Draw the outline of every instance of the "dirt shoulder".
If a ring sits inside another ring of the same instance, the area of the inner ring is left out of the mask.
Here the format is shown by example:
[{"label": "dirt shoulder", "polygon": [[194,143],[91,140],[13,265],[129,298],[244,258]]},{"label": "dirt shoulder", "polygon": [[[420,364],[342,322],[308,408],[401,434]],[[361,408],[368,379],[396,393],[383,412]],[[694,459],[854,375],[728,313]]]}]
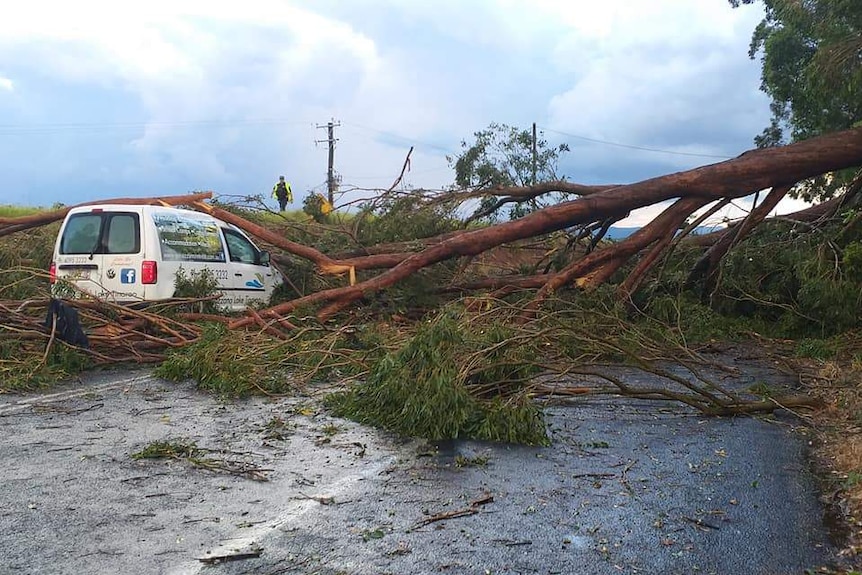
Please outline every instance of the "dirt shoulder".
[{"label": "dirt shoulder", "polygon": [[862,564],[862,364],[849,358],[840,358],[832,361],[794,361],[794,367],[800,375],[800,380],[811,393],[823,399],[825,408],[805,417],[811,424],[813,443],[813,456],[822,479],[823,501],[830,509],[842,531],[844,548],[841,553],[853,564]]}]

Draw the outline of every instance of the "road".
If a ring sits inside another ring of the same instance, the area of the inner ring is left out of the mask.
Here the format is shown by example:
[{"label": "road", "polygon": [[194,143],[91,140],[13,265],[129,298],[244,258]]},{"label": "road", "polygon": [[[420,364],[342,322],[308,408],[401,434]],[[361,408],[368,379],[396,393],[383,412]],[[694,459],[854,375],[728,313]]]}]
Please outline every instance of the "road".
[{"label": "road", "polygon": [[[437,443],[403,439],[326,415],[312,396],[222,401],[196,390],[193,384],[166,383],[145,371],[116,371],[90,375],[46,393],[0,396],[0,546],[0,573],[67,574],[291,574],[534,573],[538,574],[699,573],[795,574],[832,563],[837,555],[824,525],[815,479],[806,462],[807,435],[791,419],[703,418],[680,406],[617,400],[547,407],[552,447],[534,448],[465,441]],[[182,459],[132,459],[131,454],[159,440],[194,442],[205,454],[205,469]]]}]

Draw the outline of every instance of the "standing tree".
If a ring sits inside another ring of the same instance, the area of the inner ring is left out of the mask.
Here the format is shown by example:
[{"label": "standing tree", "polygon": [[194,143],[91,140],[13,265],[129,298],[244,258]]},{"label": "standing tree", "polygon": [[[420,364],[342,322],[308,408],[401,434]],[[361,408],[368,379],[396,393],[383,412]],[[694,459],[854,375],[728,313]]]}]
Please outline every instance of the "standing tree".
[{"label": "standing tree", "polygon": [[[570,150],[565,143],[552,148],[541,133],[537,135],[535,143],[535,158],[532,132],[503,124],[491,123],[486,130],[474,132],[475,142],[470,144],[462,140],[462,152],[457,156],[448,156],[447,159],[456,172],[455,184],[462,189],[505,188],[513,186],[527,186],[535,183],[560,180],[556,172],[559,155]],[[534,197],[521,201],[515,201],[508,214],[513,220],[548,205]],[[500,206],[492,195],[483,199],[476,213],[488,218],[495,218]]]},{"label": "standing tree", "polygon": [[[754,140],[758,147],[774,146],[852,127],[862,121],[862,3],[858,0],[763,0],[765,17],[753,32],[749,55],[753,60],[759,53],[762,58],[761,89],[771,97],[772,118],[770,125]],[[795,191],[807,199],[829,196],[848,182],[849,172],[819,179]],[[752,4],[757,0],[729,0],[731,5]]]}]

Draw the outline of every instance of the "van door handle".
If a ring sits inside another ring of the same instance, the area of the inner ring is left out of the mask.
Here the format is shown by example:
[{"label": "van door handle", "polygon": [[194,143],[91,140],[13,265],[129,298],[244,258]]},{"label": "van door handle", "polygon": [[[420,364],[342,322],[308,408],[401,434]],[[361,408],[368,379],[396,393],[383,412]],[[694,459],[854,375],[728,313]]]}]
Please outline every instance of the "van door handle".
[{"label": "van door handle", "polygon": [[242,277],[243,274],[241,273],[234,273],[235,277]]}]

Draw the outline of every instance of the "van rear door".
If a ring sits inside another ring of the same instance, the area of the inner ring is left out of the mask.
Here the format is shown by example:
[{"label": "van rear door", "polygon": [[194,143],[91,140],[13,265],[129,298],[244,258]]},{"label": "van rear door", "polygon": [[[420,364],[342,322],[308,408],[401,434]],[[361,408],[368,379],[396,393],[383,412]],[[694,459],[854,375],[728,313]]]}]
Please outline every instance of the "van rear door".
[{"label": "van rear door", "polygon": [[56,264],[57,277],[74,283],[81,289],[100,298],[116,301],[133,301],[143,299],[143,286],[140,281],[141,241],[140,215],[136,212],[110,211],[95,208],[88,212],[73,213],[66,220],[60,240]]}]

